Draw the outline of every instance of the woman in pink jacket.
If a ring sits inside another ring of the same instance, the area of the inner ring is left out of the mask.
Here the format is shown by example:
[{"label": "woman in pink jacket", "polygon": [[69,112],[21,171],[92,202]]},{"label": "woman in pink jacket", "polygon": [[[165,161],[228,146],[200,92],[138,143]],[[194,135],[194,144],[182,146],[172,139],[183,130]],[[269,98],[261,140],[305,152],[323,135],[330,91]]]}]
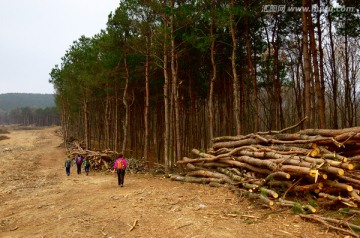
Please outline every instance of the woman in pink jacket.
[{"label": "woman in pink jacket", "polygon": [[114,166],[114,172],[117,171],[118,179],[118,185],[122,187],[123,187],[124,181],[125,171],[127,167],[127,161],[124,159],[122,154],[120,154],[120,157],[115,161]]}]

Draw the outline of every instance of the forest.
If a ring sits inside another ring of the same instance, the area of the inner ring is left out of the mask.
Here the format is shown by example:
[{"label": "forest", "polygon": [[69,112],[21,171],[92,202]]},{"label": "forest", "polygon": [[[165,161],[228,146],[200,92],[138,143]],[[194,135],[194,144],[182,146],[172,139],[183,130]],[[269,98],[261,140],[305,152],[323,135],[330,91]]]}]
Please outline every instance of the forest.
[{"label": "forest", "polygon": [[50,81],[54,86],[57,106],[60,110],[64,139],[77,138],[85,149],[123,151],[127,157],[141,158],[151,166],[155,163],[163,164],[167,173],[176,166],[176,162],[189,155],[193,148],[207,149],[212,147],[214,138],[222,136],[236,136],[262,131],[282,130],[306,118],[300,129],[337,129],[359,126],[360,122],[360,4],[358,0],[253,1],[249,0],[128,0],[119,2],[119,7],[109,14],[106,29],[99,29],[99,33],[91,37],[83,36],[73,42],[62,58],[60,63],[50,70]]},{"label": "forest", "polygon": [[45,126],[60,125],[60,121],[59,112],[56,107],[53,94],[45,94],[23,93],[7,93],[3,94],[0,94],[0,124],[4,125],[7,124],[16,124],[24,126],[28,126],[32,125],[39,126]]}]

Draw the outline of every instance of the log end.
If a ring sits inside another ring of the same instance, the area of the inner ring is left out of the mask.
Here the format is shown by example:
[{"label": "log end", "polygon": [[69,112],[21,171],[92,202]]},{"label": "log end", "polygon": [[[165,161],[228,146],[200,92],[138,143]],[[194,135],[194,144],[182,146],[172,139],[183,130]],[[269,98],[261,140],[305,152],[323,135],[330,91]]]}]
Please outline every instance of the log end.
[{"label": "log end", "polygon": [[344,170],[343,169],[339,169],[338,172],[338,173],[340,176],[344,175]]}]

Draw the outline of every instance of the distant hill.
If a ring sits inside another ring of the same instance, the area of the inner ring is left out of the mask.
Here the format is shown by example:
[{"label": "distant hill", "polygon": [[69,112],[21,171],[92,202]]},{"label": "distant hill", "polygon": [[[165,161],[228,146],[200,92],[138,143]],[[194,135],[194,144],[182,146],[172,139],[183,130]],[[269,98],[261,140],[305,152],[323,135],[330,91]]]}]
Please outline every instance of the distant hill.
[{"label": "distant hill", "polygon": [[27,107],[34,108],[40,108],[55,107],[55,105],[54,94],[42,94],[20,93],[7,93],[5,94],[0,94],[0,111],[10,111],[17,108]]}]

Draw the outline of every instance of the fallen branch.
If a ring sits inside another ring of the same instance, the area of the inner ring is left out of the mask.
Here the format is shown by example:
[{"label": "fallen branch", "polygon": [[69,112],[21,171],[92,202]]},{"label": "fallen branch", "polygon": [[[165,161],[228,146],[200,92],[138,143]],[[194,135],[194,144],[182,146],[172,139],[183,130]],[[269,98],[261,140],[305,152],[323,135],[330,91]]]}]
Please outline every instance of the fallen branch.
[{"label": "fallen branch", "polygon": [[131,227],[128,231],[131,232],[136,226],[138,222],[138,220],[136,219]]},{"label": "fallen branch", "polygon": [[333,229],[341,232],[345,234],[350,235],[354,237],[359,237],[359,235],[358,235],[353,232],[352,231],[343,229],[329,224],[324,218],[324,217],[317,216],[310,214],[308,215],[300,214],[300,217],[317,221],[321,223],[327,227],[331,229]]}]

